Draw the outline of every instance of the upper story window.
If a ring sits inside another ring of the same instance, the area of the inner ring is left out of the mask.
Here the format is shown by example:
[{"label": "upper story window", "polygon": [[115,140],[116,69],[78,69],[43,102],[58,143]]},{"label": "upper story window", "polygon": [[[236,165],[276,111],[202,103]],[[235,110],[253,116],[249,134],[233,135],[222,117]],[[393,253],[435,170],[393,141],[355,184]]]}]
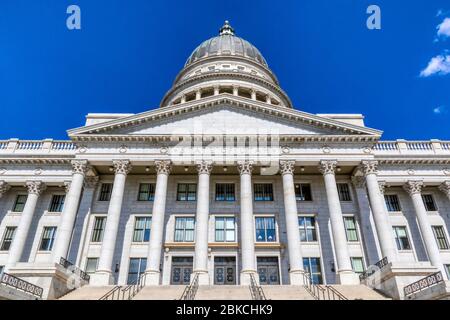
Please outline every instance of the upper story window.
[{"label": "upper story window", "polygon": [[427,211],[437,211],[437,209],[433,196],[430,194],[423,194],[422,196],[423,202]]},{"label": "upper story window", "polygon": [[44,227],[44,228],[40,245],[39,250],[42,251],[51,251],[53,247],[54,242],[57,228],[52,226],[53,227]]},{"label": "upper story window", "polygon": [[133,238],[133,242],[148,242],[150,238],[151,224],[151,217],[136,217],[134,228]]},{"label": "upper story window", "polygon": [[271,184],[266,183],[263,183],[259,184],[254,184],[254,200],[257,201],[272,201],[274,200],[273,193],[273,185]]},{"label": "upper story window", "polygon": [[411,247],[409,241],[407,232],[407,228],[404,226],[394,226],[393,228],[395,240],[397,245],[397,249],[400,250],[411,250]]},{"label": "upper story window", "polygon": [[311,187],[310,184],[295,184],[295,190],[296,200],[299,201],[312,201]]},{"label": "upper story window", "polygon": [[235,236],[235,218],[233,217],[216,217],[215,220],[215,241],[218,242],[234,242],[236,241]]},{"label": "upper story window", "polygon": [[449,248],[449,247],[445,233],[443,226],[432,226],[433,232],[434,234],[440,250],[448,250]]},{"label": "upper story window", "polygon": [[355,242],[358,241],[358,236],[356,224],[355,219],[354,217],[344,217],[344,223],[346,231],[347,239],[347,241],[351,242]]},{"label": "upper story window", "polygon": [[17,195],[12,211],[15,212],[22,212],[24,208],[28,195]]},{"label": "upper story window", "polygon": [[106,217],[95,217],[94,225],[93,230],[91,241],[92,242],[101,242],[103,237],[103,232],[105,227],[106,221]]},{"label": "upper story window", "polygon": [[193,217],[176,217],[175,222],[175,242],[193,242],[194,240],[195,218]]},{"label": "upper story window", "polygon": [[91,274],[96,272],[97,270],[98,262],[99,258],[87,258],[86,263],[85,271],[87,274]]},{"label": "upper story window", "polygon": [[364,271],[364,267],[363,258],[361,257],[351,257],[351,263],[353,271],[358,274],[362,274]]},{"label": "upper story window", "polygon": [[276,240],[275,218],[273,217],[257,217],[255,218],[256,240],[258,242],[275,242]]},{"label": "upper story window", "polygon": [[315,218],[311,216],[301,216],[298,218],[299,222],[300,240],[303,242],[316,242],[317,240],[316,228],[315,223]]},{"label": "upper story window", "polygon": [[100,194],[98,200],[99,201],[109,201],[111,197],[112,187],[113,189],[113,184],[111,183],[102,183],[101,185]]},{"label": "upper story window", "polygon": [[235,185],[232,183],[217,183],[216,186],[215,200],[218,201],[235,201]]},{"label": "upper story window", "polygon": [[18,228],[14,227],[6,227],[2,242],[0,249],[0,251],[8,251],[10,247],[14,237],[16,229]]},{"label": "upper story window", "polygon": [[400,203],[397,195],[392,194],[390,195],[386,195],[384,196],[387,209],[390,212],[397,212],[401,211]]},{"label": "upper story window", "polygon": [[143,183],[139,185],[138,201],[154,201],[155,185],[156,184],[148,183]]},{"label": "upper story window", "polygon": [[178,184],[177,193],[177,201],[195,201],[196,199],[196,195],[197,185],[195,184],[180,183]]},{"label": "upper story window", "polygon": [[349,201],[353,200],[351,198],[349,186],[347,183],[337,183],[337,187],[340,201]]},{"label": "upper story window", "polygon": [[51,201],[49,209],[49,212],[62,212],[64,204],[65,199],[65,195],[53,195]]},{"label": "upper story window", "polygon": [[322,282],[322,275],[321,271],[320,258],[316,257],[304,257],[303,259],[303,263],[304,269],[306,272],[310,274],[313,284],[321,284]]}]

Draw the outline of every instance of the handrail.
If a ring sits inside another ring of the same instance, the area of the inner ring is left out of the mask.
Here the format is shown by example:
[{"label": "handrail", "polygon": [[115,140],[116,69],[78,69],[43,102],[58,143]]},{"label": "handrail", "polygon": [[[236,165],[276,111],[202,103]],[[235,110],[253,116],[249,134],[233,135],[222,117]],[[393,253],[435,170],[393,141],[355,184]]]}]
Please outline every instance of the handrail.
[{"label": "handrail", "polygon": [[90,278],[90,277],[87,273],[76,266],[71,262],[62,257],[61,256],[59,264],[65,268],[66,269],[79,276],[81,279],[86,281],[89,282]]},{"label": "handrail", "polygon": [[251,293],[252,299],[253,300],[267,300],[264,292],[261,286],[257,284],[256,280],[253,273],[251,273],[249,274],[250,278],[250,284],[249,288]]},{"label": "handrail", "polygon": [[[325,287],[327,291],[328,297],[329,298],[328,300],[348,300],[344,295],[335,288],[333,286],[327,285]],[[330,295],[332,295],[332,299],[331,299]],[[337,299],[336,298],[337,296]]]},{"label": "handrail", "polygon": [[140,275],[135,284],[132,284],[125,287],[122,291],[123,300],[130,300],[144,287],[145,283],[146,274],[144,273]]},{"label": "handrail", "polygon": [[379,270],[382,270],[385,266],[389,264],[388,258],[386,257],[384,257],[373,265],[370,266],[361,274],[359,276],[360,281],[362,281],[369,277]]},{"label": "handrail", "polygon": [[1,273],[0,283],[5,285],[16,289],[32,295],[39,298],[42,298],[43,292],[43,288],[31,283],[16,277],[8,273],[4,272]]},{"label": "handrail", "polygon": [[195,274],[194,272],[194,277],[190,282],[190,284],[186,286],[185,290],[183,292],[182,297],[181,295],[180,300],[194,300],[197,292],[198,291],[199,281],[199,274],[197,271]]},{"label": "handrail", "polygon": [[304,286],[307,291],[317,300],[349,300],[335,288],[329,285],[325,285],[324,287],[314,283],[309,273],[303,273],[304,282]]},{"label": "handrail", "polygon": [[404,293],[406,297],[418,292],[422,291],[424,289],[431,287],[440,283],[444,281],[443,274],[439,271],[419,280],[404,287]]},{"label": "handrail", "polygon": [[123,287],[118,285],[116,286],[115,286],[109,291],[100,298],[98,299],[101,300],[120,300],[120,289]]}]

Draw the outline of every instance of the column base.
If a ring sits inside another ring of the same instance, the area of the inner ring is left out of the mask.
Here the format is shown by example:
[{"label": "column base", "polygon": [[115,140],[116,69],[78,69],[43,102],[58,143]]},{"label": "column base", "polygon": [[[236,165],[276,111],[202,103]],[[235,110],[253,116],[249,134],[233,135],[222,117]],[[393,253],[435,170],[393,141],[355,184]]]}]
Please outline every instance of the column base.
[{"label": "column base", "polygon": [[241,271],[240,278],[240,285],[249,285],[251,284],[250,275],[253,274],[255,280],[258,286],[259,284],[259,277],[256,271],[254,270],[247,270],[245,271]]},{"label": "column base", "polygon": [[304,285],[305,283],[305,274],[304,270],[291,270],[290,272],[289,270],[290,285]]},{"label": "column base", "polygon": [[352,271],[339,271],[337,275],[337,283],[343,285],[356,285],[360,284],[359,275]]},{"label": "column base", "polygon": [[152,271],[146,271],[145,274],[145,285],[148,286],[155,286],[160,285],[160,272],[151,270]]},{"label": "column base", "polygon": [[112,274],[112,272],[106,271],[98,271],[93,274],[90,277],[89,285],[94,286],[100,286],[113,285],[114,283],[114,278]]},{"label": "column base", "polygon": [[201,285],[210,285],[210,280],[208,271],[193,271],[195,272],[191,274],[191,279],[194,279],[195,274],[198,273],[198,284]]}]

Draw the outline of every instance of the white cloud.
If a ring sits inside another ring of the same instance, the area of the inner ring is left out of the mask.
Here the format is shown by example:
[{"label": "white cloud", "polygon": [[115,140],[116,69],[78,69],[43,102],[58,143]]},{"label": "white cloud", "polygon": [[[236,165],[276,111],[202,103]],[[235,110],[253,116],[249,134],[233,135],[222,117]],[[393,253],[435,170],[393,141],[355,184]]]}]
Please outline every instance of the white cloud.
[{"label": "white cloud", "polygon": [[429,61],[428,65],[425,69],[421,71],[420,76],[423,77],[428,77],[435,74],[441,75],[445,75],[450,73],[450,54],[445,54],[447,55],[439,55],[435,57],[434,57]]},{"label": "white cloud", "polygon": [[446,112],[446,110],[445,106],[439,106],[435,108],[434,107],[433,112],[435,114],[441,114]]},{"label": "white cloud", "polygon": [[445,18],[441,24],[437,26],[437,35],[440,37],[450,37],[450,18]]}]

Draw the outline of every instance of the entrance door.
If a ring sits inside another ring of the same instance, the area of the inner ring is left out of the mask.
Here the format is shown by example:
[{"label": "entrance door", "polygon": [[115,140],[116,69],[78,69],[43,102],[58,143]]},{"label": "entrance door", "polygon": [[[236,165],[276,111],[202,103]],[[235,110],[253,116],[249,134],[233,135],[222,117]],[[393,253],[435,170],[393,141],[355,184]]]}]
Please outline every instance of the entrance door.
[{"label": "entrance door", "polygon": [[214,285],[236,285],[236,261],[235,257],[214,257]]},{"label": "entrance door", "polygon": [[260,284],[263,285],[280,285],[278,258],[276,257],[257,257],[257,266]]},{"label": "entrance door", "polygon": [[190,277],[193,270],[193,257],[172,257],[171,278],[171,285],[186,285],[190,284]]}]

